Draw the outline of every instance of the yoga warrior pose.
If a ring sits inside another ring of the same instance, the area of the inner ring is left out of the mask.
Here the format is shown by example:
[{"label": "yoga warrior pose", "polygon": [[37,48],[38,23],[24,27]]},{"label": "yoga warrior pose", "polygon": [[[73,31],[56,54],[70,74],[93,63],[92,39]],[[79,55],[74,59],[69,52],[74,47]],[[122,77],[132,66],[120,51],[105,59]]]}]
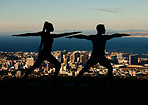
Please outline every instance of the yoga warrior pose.
[{"label": "yoga warrior pose", "polygon": [[82,35],[82,34],[71,36],[65,37],[68,38],[73,38],[84,39],[91,40],[91,41],[93,45],[93,50],[90,58],[83,69],[80,71],[77,77],[77,80],[82,77],[85,71],[89,70],[90,67],[98,63],[100,63],[100,65],[102,65],[108,69],[108,77],[109,81],[112,81],[113,75],[112,73],[113,69],[109,61],[105,56],[105,49],[106,41],[111,39],[115,37],[129,36],[129,34],[118,34],[118,33],[110,35],[102,35],[105,34],[105,30],[106,31],[104,26],[103,24],[99,24],[98,26],[97,24],[96,31],[97,29],[97,34],[95,35]]},{"label": "yoga warrior pose", "polygon": [[35,69],[45,60],[47,60],[48,61],[56,66],[54,77],[55,78],[57,77],[61,66],[61,63],[51,54],[52,44],[54,40],[52,39],[57,38],[69,35],[80,33],[81,32],[72,32],[68,33],[56,34],[50,34],[52,33],[49,33],[54,31],[54,28],[52,24],[46,21],[44,24],[43,31],[35,33],[29,33],[14,35],[12,36],[41,36],[41,43],[39,49],[39,54],[37,59],[33,66],[28,70],[27,71],[24,76],[23,79],[27,78],[28,75]]}]

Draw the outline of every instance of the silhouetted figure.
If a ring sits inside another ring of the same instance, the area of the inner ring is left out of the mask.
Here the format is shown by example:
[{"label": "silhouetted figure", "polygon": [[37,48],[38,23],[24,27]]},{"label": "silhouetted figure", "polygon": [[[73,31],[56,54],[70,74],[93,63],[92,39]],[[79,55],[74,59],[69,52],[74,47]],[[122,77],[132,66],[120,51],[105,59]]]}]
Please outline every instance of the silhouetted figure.
[{"label": "silhouetted figure", "polygon": [[57,38],[69,35],[80,33],[81,32],[72,32],[68,33],[54,34],[49,33],[54,31],[54,28],[52,24],[46,21],[44,24],[43,31],[35,33],[29,33],[14,35],[12,36],[41,36],[41,44],[40,44],[38,57],[36,61],[33,66],[29,69],[28,69],[23,78],[23,80],[35,69],[45,60],[46,60],[55,65],[56,66],[55,70],[54,79],[56,79],[58,75],[59,71],[61,67],[61,63],[51,54],[52,44],[54,40],[52,39]]},{"label": "silhouetted figure", "polygon": [[104,26],[103,24],[99,24],[98,26],[97,24],[96,31],[97,29],[97,34],[95,35],[82,35],[82,34],[66,37],[67,38],[73,38],[84,39],[91,40],[91,41],[93,45],[93,50],[90,58],[83,69],[80,71],[77,77],[77,80],[79,80],[83,75],[85,71],[89,70],[90,67],[98,63],[100,63],[100,65],[102,65],[108,69],[108,78],[111,83],[113,76],[112,72],[113,70],[113,69],[109,61],[105,56],[105,49],[106,41],[111,39],[115,37],[129,36],[129,34],[118,34],[118,33],[110,35],[102,35],[105,34],[105,30],[106,31]]}]

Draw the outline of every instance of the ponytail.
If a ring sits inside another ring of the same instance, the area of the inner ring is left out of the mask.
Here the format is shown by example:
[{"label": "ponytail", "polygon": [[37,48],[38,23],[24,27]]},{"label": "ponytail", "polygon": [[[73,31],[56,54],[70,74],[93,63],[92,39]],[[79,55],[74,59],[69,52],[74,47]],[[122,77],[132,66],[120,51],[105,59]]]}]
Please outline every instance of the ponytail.
[{"label": "ponytail", "polygon": [[42,32],[45,32],[45,30],[47,26],[48,22],[46,21],[45,20]]}]

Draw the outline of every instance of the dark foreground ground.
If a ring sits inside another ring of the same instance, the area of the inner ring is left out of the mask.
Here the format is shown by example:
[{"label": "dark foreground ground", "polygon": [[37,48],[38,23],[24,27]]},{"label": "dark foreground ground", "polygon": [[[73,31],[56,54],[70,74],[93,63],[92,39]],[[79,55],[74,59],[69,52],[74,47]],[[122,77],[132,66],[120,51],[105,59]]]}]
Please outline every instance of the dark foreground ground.
[{"label": "dark foreground ground", "polygon": [[119,78],[115,78],[114,85],[110,86],[108,85],[106,77],[83,77],[81,81],[80,82],[80,86],[76,86],[73,82],[74,81],[74,77],[60,77],[59,83],[60,84],[56,85],[51,84],[51,77],[43,77],[39,78],[34,78],[28,79],[26,80],[26,84],[18,84],[18,80],[16,79],[9,79],[1,81],[0,82],[0,105],[148,105],[148,81],[146,80],[140,80],[131,78],[123,79]]}]

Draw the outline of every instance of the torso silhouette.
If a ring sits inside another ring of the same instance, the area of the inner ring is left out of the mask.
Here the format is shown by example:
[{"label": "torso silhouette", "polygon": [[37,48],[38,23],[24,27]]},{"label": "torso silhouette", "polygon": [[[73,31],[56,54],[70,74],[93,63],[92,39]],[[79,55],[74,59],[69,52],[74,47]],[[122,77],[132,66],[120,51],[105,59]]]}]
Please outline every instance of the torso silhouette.
[{"label": "torso silhouette", "polygon": [[91,35],[91,39],[93,46],[93,50],[92,55],[97,56],[104,56],[105,52],[105,45],[108,38],[108,35]]},{"label": "torso silhouette", "polygon": [[42,51],[45,53],[50,53],[52,48],[52,44],[54,40],[53,39],[52,35],[48,33],[44,32],[46,33],[42,33],[41,37],[43,42],[43,46]]}]

